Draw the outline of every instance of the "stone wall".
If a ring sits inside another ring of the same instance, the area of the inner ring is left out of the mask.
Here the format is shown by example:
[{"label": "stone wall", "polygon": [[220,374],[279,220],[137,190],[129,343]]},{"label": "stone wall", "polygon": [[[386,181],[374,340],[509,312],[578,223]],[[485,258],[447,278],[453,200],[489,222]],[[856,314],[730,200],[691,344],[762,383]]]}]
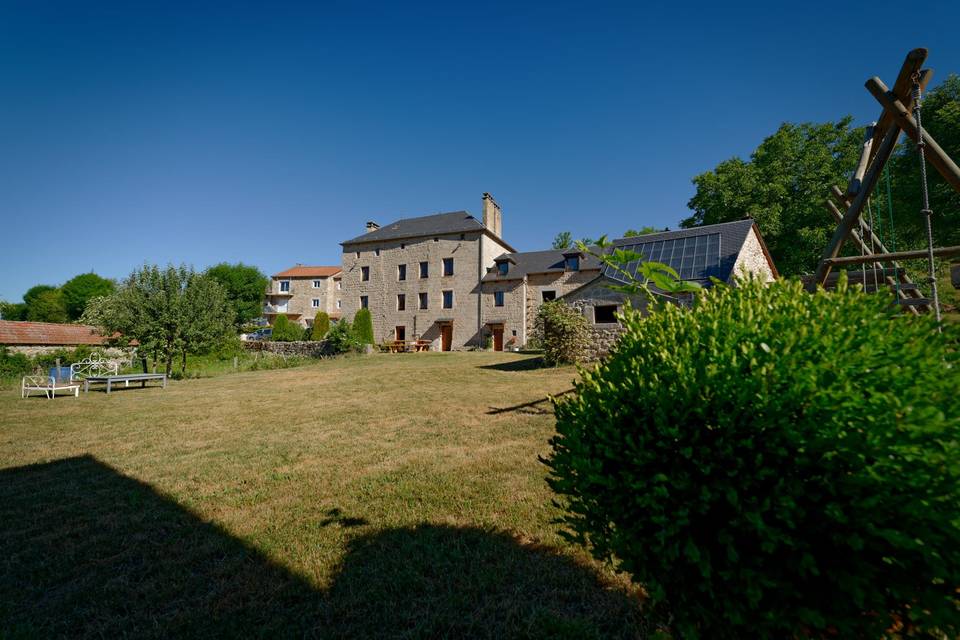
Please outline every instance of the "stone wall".
[{"label": "stone wall", "polygon": [[599,324],[589,326],[589,342],[585,356],[586,360],[591,361],[600,360],[608,354],[624,332],[624,328],[618,324]]},{"label": "stone wall", "polygon": [[333,353],[326,341],[303,341],[289,342],[267,341],[246,341],[242,343],[246,349],[250,351],[266,352],[286,356],[297,356],[318,358],[333,355]]}]

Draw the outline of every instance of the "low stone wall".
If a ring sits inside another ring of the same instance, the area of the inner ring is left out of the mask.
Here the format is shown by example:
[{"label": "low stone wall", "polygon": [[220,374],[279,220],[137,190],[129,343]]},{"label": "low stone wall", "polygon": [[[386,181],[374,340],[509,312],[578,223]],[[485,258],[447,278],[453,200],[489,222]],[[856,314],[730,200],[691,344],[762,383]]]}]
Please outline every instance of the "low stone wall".
[{"label": "low stone wall", "polygon": [[600,324],[588,326],[589,334],[588,345],[586,351],[586,359],[590,361],[600,360],[608,354],[624,332],[624,328],[618,324]]},{"label": "low stone wall", "polygon": [[302,341],[290,342],[268,341],[246,341],[242,343],[246,349],[250,351],[266,352],[280,355],[310,357],[318,358],[333,355],[329,345],[326,341]]}]

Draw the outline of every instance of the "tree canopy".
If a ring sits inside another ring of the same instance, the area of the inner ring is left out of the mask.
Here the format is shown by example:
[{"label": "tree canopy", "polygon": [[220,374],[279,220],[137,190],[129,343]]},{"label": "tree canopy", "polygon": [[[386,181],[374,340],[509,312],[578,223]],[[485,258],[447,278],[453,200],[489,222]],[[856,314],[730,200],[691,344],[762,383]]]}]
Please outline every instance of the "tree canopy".
[{"label": "tree canopy", "polygon": [[552,244],[552,248],[556,250],[563,250],[573,246],[573,241],[572,234],[568,231],[564,231],[557,234]]},{"label": "tree canopy", "polygon": [[[45,288],[31,297],[26,309],[26,320],[39,322],[62,323],[67,322],[68,315],[62,292],[57,288]],[[33,287],[37,289],[41,287]]]},{"label": "tree canopy", "polygon": [[187,353],[206,351],[222,342],[230,332],[233,314],[224,290],[218,282],[204,274],[199,274],[184,266],[160,268],[155,265],[144,265],[129,276],[113,294],[90,300],[82,320],[101,327],[108,333],[120,332],[125,340],[138,340],[141,354],[153,356],[155,361],[163,362],[167,373],[171,374],[174,356],[181,355],[181,372],[185,367]]},{"label": "tree canopy", "polygon": [[114,291],[115,287],[113,281],[101,277],[95,273],[92,272],[78,275],[67,281],[60,289],[62,293],[68,319],[72,321],[79,319],[82,315],[88,301],[95,297],[108,295]]},{"label": "tree canopy", "polygon": [[238,328],[256,318],[262,316],[264,295],[269,282],[267,277],[256,267],[239,263],[235,264],[221,263],[207,269],[206,273],[222,285],[226,292],[229,301],[235,315],[233,322]]}]

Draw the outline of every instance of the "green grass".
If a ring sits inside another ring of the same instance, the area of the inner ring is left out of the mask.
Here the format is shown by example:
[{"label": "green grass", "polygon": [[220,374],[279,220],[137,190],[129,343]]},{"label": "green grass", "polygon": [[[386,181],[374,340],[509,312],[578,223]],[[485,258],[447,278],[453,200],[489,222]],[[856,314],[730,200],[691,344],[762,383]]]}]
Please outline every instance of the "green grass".
[{"label": "green grass", "polygon": [[645,637],[648,633],[638,589],[589,560],[581,549],[563,542],[551,520],[557,516],[538,456],[546,454],[554,423],[549,403],[530,403],[570,388],[575,370],[534,368],[530,356],[490,353],[373,355],[327,360],[301,367],[171,382],[167,389],[135,389],[73,397],[21,400],[7,388],[0,403],[0,637],[218,637]]}]

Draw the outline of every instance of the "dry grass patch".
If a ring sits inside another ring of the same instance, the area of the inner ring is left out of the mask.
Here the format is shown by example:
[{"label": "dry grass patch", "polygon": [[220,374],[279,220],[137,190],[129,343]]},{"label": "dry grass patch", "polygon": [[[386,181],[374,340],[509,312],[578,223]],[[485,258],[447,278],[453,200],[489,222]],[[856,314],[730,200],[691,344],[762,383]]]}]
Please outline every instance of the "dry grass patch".
[{"label": "dry grass patch", "polygon": [[556,516],[537,456],[546,452],[554,421],[548,403],[497,413],[495,409],[521,405],[570,388],[575,370],[531,368],[525,356],[485,353],[381,355],[324,361],[300,368],[245,373],[173,383],[165,390],[140,389],[72,398],[19,400],[8,388],[0,399],[0,601],[0,636],[171,636],[246,635],[344,637],[427,637],[468,635],[486,637],[634,637],[645,634],[636,591],[561,541],[550,521]]}]

